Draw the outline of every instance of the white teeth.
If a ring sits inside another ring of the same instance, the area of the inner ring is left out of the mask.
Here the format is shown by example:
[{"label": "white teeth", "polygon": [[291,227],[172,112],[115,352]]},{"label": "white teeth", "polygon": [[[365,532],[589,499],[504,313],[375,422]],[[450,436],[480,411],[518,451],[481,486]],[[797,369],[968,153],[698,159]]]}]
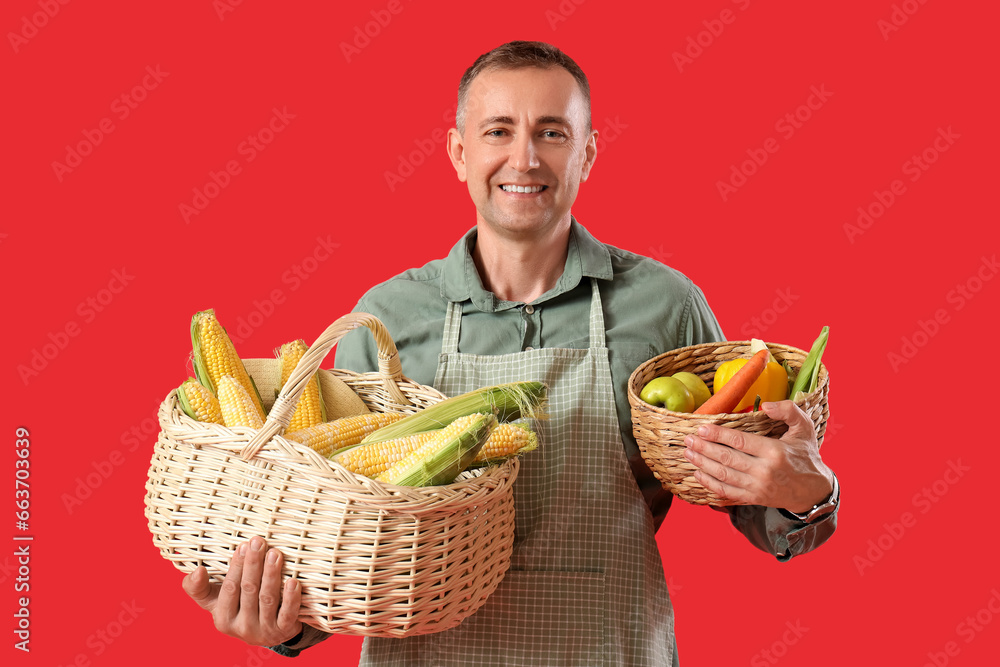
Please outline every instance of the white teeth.
[{"label": "white teeth", "polygon": [[536,193],[541,191],[544,186],[530,186],[502,185],[501,187],[504,191],[520,193]]}]

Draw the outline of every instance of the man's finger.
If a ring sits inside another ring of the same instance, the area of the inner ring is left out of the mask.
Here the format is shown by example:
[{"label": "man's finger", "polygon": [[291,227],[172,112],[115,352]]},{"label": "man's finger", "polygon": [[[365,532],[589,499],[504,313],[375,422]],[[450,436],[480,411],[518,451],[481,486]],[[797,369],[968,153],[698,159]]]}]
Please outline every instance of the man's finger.
[{"label": "man's finger", "polygon": [[240,584],[241,589],[240,600],[240,612],[250,618],[256,618],[259,614],[259,597],[261,586],[266,548],[266,541],[258,536],[254,536],[245,549],[244,554]]},{"label": "man's finger", "polygon": [[289,639],[297,634],[302,627],[298,620],[301,604],[301,585],[299,581],[293,578],[289,578],[284,582],[282,600],[277,619],[277,627],[283,634],[287,634]]},{"label": "man's finger", "polygon": [[230,561],[228,570],[220,589],[214,613],[216,617],[216,624],[219,628],[220,623],[227,624],[236,617],[239,611],[242,573],[245,553],[248,549],[248,543],[243,543],[238,547]]},{"label": "man's finger", "polygon": [[267,549],[259,595],[259,621],[262,627],[270,628],[276,626],[279,602],[282,598],[281,571],[283,561],[281,552],[275,548]]},{"label": "man's finger", "polygon": [[689,447],[685,451],[685,457],[701,470],[726,485],[742,488],[748,488],[753,482],[752,476],[740,470],[747,469],[739,465],[743,461],[735,461],[742,455],[734,450],[722,446],[709,443],[704,454]]},{"label": "man's finger", "polygon": [[697,435],[706,440],[723,444],[741,452],[754,456],[762,455],[762,447],[753,434],[748,434],[738,430],[713,424],[703,424],[697,428]]},{"label": "man's finger", "polygon": [[771,418],[785,422],[790,427],[782,439],[786,441],[790,439],[799,440],[812,440],[815,436],[815,428],[808,415],[791,400],[785,400],[777,402],[768,402],[761,405],[762,410]]},{"label": "man's finger", "polygon": [[747,490],[724,483],[702,470],[696,470],[694,475],[698,482],[707,489],[720,497],[736,501],[742,503],[746,503],[749,493]]},{"label": "man's finger", "polygon": [[219,594],[219,587],[210,583],[206,567],[200,566],[183,578],[182,585],[186,593],[203,608],[211,612]]}]

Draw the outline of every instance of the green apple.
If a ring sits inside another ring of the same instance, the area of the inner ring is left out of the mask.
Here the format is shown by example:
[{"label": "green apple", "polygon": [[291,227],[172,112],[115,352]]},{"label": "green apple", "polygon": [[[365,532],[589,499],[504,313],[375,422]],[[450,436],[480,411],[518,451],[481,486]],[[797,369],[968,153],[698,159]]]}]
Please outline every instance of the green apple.
[{"label": "green apple", "polygon": [[689,372],[679,372],[670,376],[683,382],[692,394],[695,400],[694,409],[697,409],[711,397],[711,392],[704,381],[698,376]]},{"label": "green apple", "polygon": [[682,381],[671,377],[658,377],[650,381],[645,385],[640,393],[640,398],[651,405],[664,407],[669,410],[680,412],[690,412],[694,410],[695,400],[692,393]]}]

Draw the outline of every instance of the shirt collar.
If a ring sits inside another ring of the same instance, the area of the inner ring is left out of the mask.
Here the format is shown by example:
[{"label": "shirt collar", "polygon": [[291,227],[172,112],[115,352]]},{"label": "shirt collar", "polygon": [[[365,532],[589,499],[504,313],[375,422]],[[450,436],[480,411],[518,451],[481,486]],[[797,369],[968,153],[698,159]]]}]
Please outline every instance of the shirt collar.
[{"label": "shirt collar", "polygon": [[[473,227],[452,248],[445,260],[441,280],[441,296],[448,301],[462,302],[471,300],[478,309],[487,312],[505,310],[520,304],[499,299],[484,288],[472,257],[472,251],[477,235],[477,228]],[[571,227],[565,269],[554,287],[533,302],[540,303],[573,289],[579,285],[583,277],[611,280],[613,276],[610,253],[606,246],[593,237],[575,218],[571,218]]]}]

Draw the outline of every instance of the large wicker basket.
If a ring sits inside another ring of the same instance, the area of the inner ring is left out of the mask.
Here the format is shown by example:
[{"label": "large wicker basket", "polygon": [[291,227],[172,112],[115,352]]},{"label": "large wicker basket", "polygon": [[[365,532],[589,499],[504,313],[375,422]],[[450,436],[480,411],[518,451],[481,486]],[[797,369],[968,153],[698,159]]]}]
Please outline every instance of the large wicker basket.
[{"label": "large wicker basket", "polygon": [[340,370],[330,371],[360,396],[371,412],[413,412],[445,398],[437,390],[411,382],[402,375],[395,345],[379,319],[359,312],[336,320],[309,349],[273,404],[263,429],[231,428],[193,421],[180,410],[175,390],[169,394],[158,412],[161,431],[155,447],[146,486],[146,514],[153,541],[164,558],[186,573],[205,565],[213,582],[221,583],[236,546],[256,534],[284,553],[284,573],[302,582],[301,621],[325,631],[366,636],[402,637],[437,632],[455,626],[478,609],[499,584],[508,569],[514,534],[513,484],[518,472],[517,460],[463,474],[451,485],[417,488],[388,485],[355,474],[298,443],[281,438],[300,393],[332,347],[349,331],[363,325],[372,330],[379,352],[380,372],[363,374]]},{"label": "large wicker basket", "polygon": [[[665,488],[689,503],[722,506],[736,504],[731,500],[720,497],[700,484],[694,476],[695,466],[684,457],[684,438],[705,423],[719,424],[747,432],[778,437],[787,431],[786,423],[771,419],[761,411],[755,413],[702,415],[676,412],[647,404],[638,397],[643,386],[654,378],[684,371],[696,374],[712,389],[715,371],[725,361],[749,354],[750,341],[729,341],[688,346],[667,352],[642,363],[631,375],[627,386],[634,433],[643,459]],[[817,390],[794,401],[812,420],[817,430],[819,442],[823,440],[829,415],[828,401],[829,375],[825,366],[821,364]],[[798,369],[807,355],[805,351],[792,347],[768,343],[769,351],[779,363],[786,360],[792,368]]]}]

